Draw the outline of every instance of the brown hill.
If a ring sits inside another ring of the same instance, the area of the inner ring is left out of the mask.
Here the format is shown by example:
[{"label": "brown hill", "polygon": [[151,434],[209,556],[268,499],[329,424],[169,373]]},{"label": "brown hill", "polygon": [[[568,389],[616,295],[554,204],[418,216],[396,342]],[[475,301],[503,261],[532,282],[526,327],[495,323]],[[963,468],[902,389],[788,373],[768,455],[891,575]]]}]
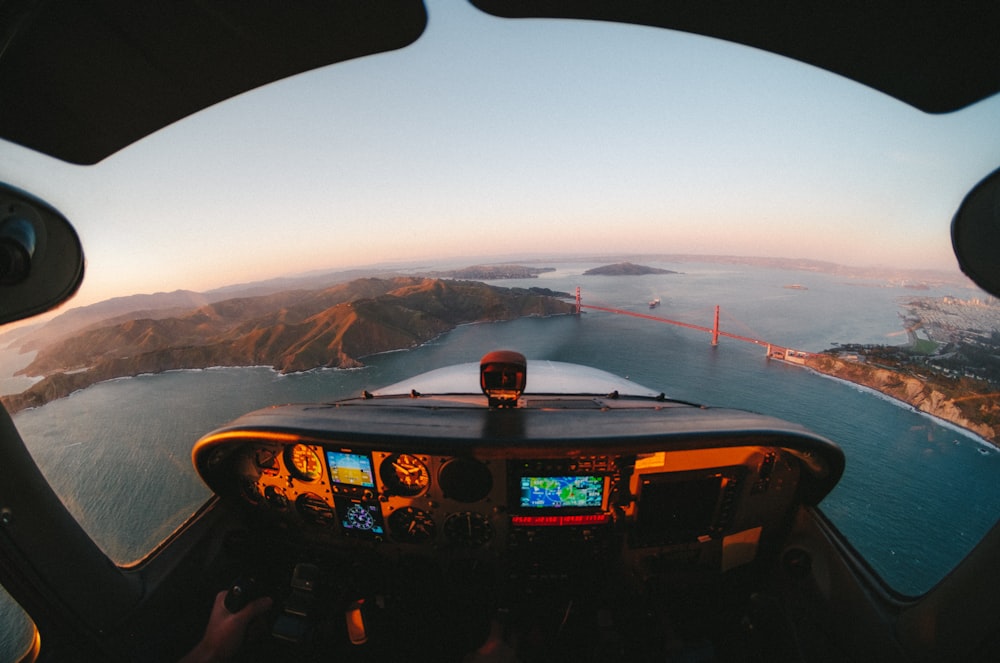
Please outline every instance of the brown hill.
[{"label": "brown hill", "polygon": [[118,320],[46,346],[20,374],[46,377],[23,393],[3,398],[9,411],[40,405],[102,380],[174,369],[228,366],[267,365],[286,373],[320,367],[358,367],[364,356],[419,345],[462,323],[515,319],[522,316],[572,313],[572,304],[529,290],[492,287],[481,283],[409,277],[389,279],[362,279],[316,291],[296,291],[214,302],[169,318]]},{"label": "brown hill", "polygon": [[584,272],[584,275],[598,275],[629,276],[653,274],[676,274],[677,272],[670,270],[635,264],[626,261],[626,262],[611,264],[589,269]]}]

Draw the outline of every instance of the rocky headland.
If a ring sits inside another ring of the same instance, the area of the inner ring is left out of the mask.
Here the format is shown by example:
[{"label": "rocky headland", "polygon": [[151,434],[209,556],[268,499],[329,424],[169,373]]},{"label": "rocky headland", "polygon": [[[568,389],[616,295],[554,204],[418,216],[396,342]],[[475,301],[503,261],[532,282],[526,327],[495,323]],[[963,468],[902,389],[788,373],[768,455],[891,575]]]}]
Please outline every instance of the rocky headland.
[{"label": "rocky headland", "polygon": [[810,356],[805,361],[806,366],[820,373],[851,382],[874,390],[911,406],[920,411],[970,431],[1000,448],[1000,407],[989,384],[980,380],[962,379],[930,379],[926,376],[910,375],[897,369],[881,367],[860,359],[847,359],[823,353]]},{"label": "rocky headland", "polygon": [[919,297],[903,302],[904,312],[900,314],[910,341],[904,345],[844,344],[804,358],[805,365],[818,372],[864,386],[909,405],[918,410],[965,429],[1000,447],[1000,350],[1000,302],[990,297],[959,298],[947,297]]},{"label": "rocky headland", "polygon": [[346,368],[360,367],[365,356],[419,345],[461,324],[573,313],[575,308],[547,289],[500,288],[476,282],[413,277],[359,279],[320,290],[298,290],[253,297],[234,298],[191,308],[163,317],[134,317],[126,315],[99,322],[40,347],[33,361],[18,373],[44,378],[22,393],[2,397],[9,412],[41,405],[103,380],[178,369],[204,368],[214,366],[268,366],[285,373],[323,367]]}]

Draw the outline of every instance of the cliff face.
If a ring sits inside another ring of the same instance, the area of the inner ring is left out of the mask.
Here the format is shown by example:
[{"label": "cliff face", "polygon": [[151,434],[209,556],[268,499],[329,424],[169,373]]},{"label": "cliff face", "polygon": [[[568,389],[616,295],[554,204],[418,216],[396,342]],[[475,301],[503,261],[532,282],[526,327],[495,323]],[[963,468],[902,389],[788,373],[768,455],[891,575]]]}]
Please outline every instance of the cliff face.
[{"label": "cliff face", "polygon": [[971,398],[968,391],[953,393],[949,389],[931,384],[919,379],[865,363],[845,361],[828,355],[815,355],[806,361],[806,365],[816,371],[871,388],[910,405],[921,411],[971,431],[996,445],[1000,445],[1000,426],[986,422],[1000,421],[1000,406],[991,398]]},{"label": "cliff face", "polygon": [[2,398],[9,411],[38,406],[99,381],[175,369],[232,366],[265,365],[287,373],[321,367],[361,367],[360,357],[387,351],[415,347],[461,324],[482,321],[509,320],[524,316],[573,313],[573,305],[532,291],[492,287],[481,283],[419,278],[389,279],[363,279],[319,291],[295,291],[258,297],[233,299],[202,306],[170,318],[126,320],[92,329],[42,348],[32,363],[19,373],[46,377],[23,393]]}]

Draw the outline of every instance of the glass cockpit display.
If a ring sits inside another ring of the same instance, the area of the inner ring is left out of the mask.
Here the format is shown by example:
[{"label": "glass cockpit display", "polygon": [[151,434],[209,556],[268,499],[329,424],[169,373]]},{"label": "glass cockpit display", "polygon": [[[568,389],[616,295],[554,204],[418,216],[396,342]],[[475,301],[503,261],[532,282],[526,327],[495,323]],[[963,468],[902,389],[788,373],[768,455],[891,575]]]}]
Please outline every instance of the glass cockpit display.
[{"label": "glass cockpit display", "polygon": [[385,532],[385,524],[382,518],[382,511],[375,497],[375,476],[370,455],[348,451],[326,449],[326,463],[330,470],[330,488],[334,495],[333,501],[340,521],[340,526],[345,535],[367,538],[380,538]]},{"label": "glass cockpit display", "polygon": [[379,502],[374,498],[374,472],[370,455],[341,450],[327,450],[326,455],[335,507],[343,533],[348,536],[358,536],[364,538],[380,538],[386,532]]},{"label": "glass cockpit display", "polygon": [[341,451],[333,451],[329,450],[326,452],[330,475],[331,483],[355,487],[374,488],[374,475],[371,460],[367,455]]},{"label": "glass cockpit display", "polygon": [[520,481],[520,490],[519,507],[531,509],[564,508],[601,508],[603,501],[605,477],[597,475],[585,475],[583,476],[521,476]]},{"label": "glass cockpit display", "polygon": [[338,496],[334,498],[337,513],[340,519],[340,525],[345,535],[377,538],[383,536],[385,532],[385,528],[381,510],[377,501],[364,500]]}]

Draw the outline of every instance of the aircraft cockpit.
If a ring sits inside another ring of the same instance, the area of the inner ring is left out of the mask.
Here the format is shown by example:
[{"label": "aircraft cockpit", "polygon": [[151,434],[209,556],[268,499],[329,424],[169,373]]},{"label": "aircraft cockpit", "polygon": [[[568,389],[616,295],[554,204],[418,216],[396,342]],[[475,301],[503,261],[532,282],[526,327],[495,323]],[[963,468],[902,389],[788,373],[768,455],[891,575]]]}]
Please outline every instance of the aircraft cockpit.
[{"label": "aircraft cockpit", "polygon": [[[517,646],[517,660],[595,660],[628,656],[641,660],[710,651],[729,660],[736,650],[769,657],[783,640],[776,634],[761,640],[752,616],[766,601],[765,579],[776,573],[793,574],[809,555],[786,544],[800,507],[816,504],[837,482],[845,463],[838,446],[796,425],[750,413],[674,402],[626,380],[576,365],[528,361],[512,352],[484,356],[478,374],[483,394],[459,393],[477,377],[475,363],[451,367],[377,393],[328,404],[280,406],[251,413],[200,439],[192,453],[196,469],[233,516],[220,560],[237,580],[229,594],[235,609],[262,592],[274,597],[270,637],[262,647],[297,653],[338,651],[336,659],[457,660],[478,649],[497,628]],[[578,395],[551,391],[562,379],[597,388]]]},{"label": "aircraft cockpit", "polygon": [[[595,0],[331,0],[288,3],[13,0],[0,8],[0,307],[5,391],[0,416],[0,660],[190,662],[220,610],[254,619],[235,659],[250,661],[565,661],[962,663],[1000,660],[1000,493],[996,490],[998,318],[982,315],[1000,293],[1000,172],[997,168],[1000,3],[732,3]],[[719,329],[731,302],[770,329]],[[585,275],[595,285],[590,305],[568,293]],[[838,360],[835,372],[808,365],[807,354]],[[752,346],[716,348],[719,334]],[[710,344],[682,335],[710,331]],[[642,256],[659,266],[616,262]]]}]

